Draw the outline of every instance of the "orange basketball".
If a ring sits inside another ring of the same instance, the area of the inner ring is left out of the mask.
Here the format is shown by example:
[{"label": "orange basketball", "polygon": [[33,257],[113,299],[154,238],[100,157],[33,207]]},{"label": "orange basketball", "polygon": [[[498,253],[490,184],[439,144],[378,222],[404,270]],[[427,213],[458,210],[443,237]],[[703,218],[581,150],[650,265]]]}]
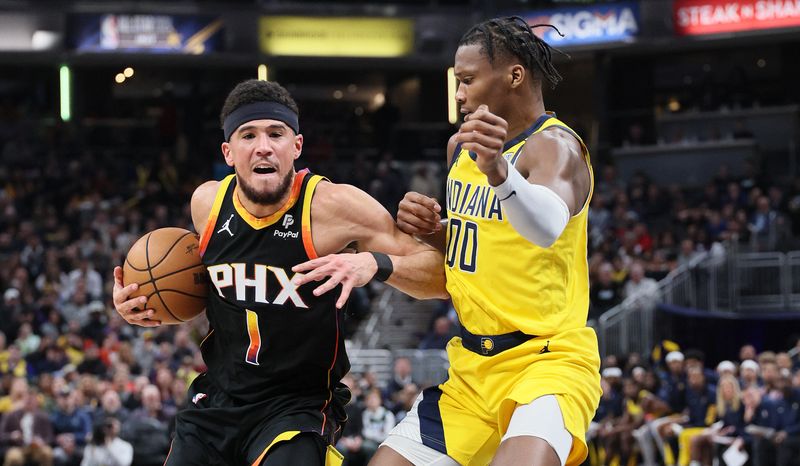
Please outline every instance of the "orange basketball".
[{"label": "orange basketball", "polygon": [[209,282],[206,270],[201,261],[198,238],[193,232],[179,228],[169,227],[155,230],[142,237],[130,248],[123,267],[123,280],[125,285],[136,283],[140,286],[130,297],[146,296],[148,300],[145,309],[152,309],[156,312],[150,319],[160,321],[164,324],[178,324],[192,319],[205,310]]}]

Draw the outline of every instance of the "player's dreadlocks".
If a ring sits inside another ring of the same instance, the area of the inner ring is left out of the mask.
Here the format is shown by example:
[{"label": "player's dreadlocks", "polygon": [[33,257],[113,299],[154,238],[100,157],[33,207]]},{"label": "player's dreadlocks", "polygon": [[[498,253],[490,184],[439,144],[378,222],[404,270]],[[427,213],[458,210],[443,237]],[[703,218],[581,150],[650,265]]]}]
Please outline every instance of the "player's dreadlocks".
[{"label": "player's dreadlocks", "polygon": [[458,46],[479,44],[482,50],[487,56],[490,63],[494,64],[496,52],[513,56],[519,59],[528,70],[540,73],[542,78],[547,80],[553,89],[563,79],[552,63],[552,50],[560,51],[551,47],[543,40],[534,34],[532,29],[538,27],[550,27],[563,36],[554,25],[542,24],[531,26],[519,15],[488,20],[473,26],[461,39]]}]

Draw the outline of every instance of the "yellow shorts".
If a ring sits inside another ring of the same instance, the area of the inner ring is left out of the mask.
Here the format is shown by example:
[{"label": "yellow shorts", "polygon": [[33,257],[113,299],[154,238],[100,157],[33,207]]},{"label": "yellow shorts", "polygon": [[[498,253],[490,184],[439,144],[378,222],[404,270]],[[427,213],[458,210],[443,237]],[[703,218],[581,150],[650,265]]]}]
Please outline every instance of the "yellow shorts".
[{"label": "yellow shorts", "polygon": [[573,443],[567,462],[567,466],[580,464],[587,455],[585,432],[595,412],[601,395],[599,366],[600,361],[596,336],[592,328],[579,328],[548,337],[538,337],[491,357],[476,354],[464,348],[460,337],[453,338],[448,345],[447,350],[451,366],[445,383],[425,390],[418,406],[421,443],[448,455],[462,465],[487,465],[495,454],[516,406],[529,403],[542,395],[555,395],[562,413],[566,429],[573,435]]}]

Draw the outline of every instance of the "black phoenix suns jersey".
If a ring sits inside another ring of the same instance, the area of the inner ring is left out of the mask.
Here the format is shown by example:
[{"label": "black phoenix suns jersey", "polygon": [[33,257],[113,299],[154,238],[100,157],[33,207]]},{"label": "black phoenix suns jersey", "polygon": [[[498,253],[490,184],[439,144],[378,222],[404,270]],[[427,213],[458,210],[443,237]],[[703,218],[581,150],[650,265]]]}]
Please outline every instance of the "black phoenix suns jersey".
[{"label": "black phoenix suns jersey", "polygon": [[211,330],[200,346],[208,369],[207,376],[212,378],[218,387],[234,398],[250,403],[270,398],[299,400],[322,410],[330,400],[332,387],[349,369],[342,332],[342,313],[334,307],[340,291],[338,287],[318,297],[311,292],[319,283],[311,283],[298,288],[292,282],[292,266],[317,257],[312,241],[310,215],[312,197],[316,186],[323,178],[303,170],[296,174],[289,199],[281,209],[268,217],[258,218],[248,213],[238,200],[235,175],[230,175],[221,182],[205,229],[200,240],[201,257],[211,279],[206,311]]}]

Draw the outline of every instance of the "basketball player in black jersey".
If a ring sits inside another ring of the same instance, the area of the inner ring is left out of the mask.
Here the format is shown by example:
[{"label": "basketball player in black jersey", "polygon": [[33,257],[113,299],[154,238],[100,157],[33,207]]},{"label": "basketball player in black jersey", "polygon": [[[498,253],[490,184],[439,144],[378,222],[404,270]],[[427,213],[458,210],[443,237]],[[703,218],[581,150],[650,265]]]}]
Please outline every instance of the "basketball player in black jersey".
[{"label": "basketball player in black jersey", "polygon": [[[349,369],[342,333],[342,310],[351,289],[377,278],[416,298],[444,298],[443,255],[398,230],[390,214],[375,200],[354,186],[335,184],[305,170],[296,173],[293,161],[300,156],[304,138],[299,132],[297,105],[286,90],[277,83],[252,80],[238,84],[228,96],[220,114],[226,141],[221,146],[226,163],[236,171],[221,182],[209,181],[196,188],[190,204],[194,226],[200,234],[201,255],[211,281],[206,311],[211,330],[200,346],[209,371],[199,376],[190,387],[190,406],[177,417],[176,434],[166,465],[173,466],[221,464],[232,465],[329,465],[341,463],[341,457],[332,446],[344,420],[343,407],[350,395],[339,380]],[[143,310],[146,298],[128,299],[137,285],[122,286],[122,270],[117,266],[113,293],[115,308],[129,323],[153,327],[152,310]],[[311,280],[325,282],[298,284],[302,275],[292,270],[295,265],[317,260]],[[354,244],[357,254],[335,254]]]}]

